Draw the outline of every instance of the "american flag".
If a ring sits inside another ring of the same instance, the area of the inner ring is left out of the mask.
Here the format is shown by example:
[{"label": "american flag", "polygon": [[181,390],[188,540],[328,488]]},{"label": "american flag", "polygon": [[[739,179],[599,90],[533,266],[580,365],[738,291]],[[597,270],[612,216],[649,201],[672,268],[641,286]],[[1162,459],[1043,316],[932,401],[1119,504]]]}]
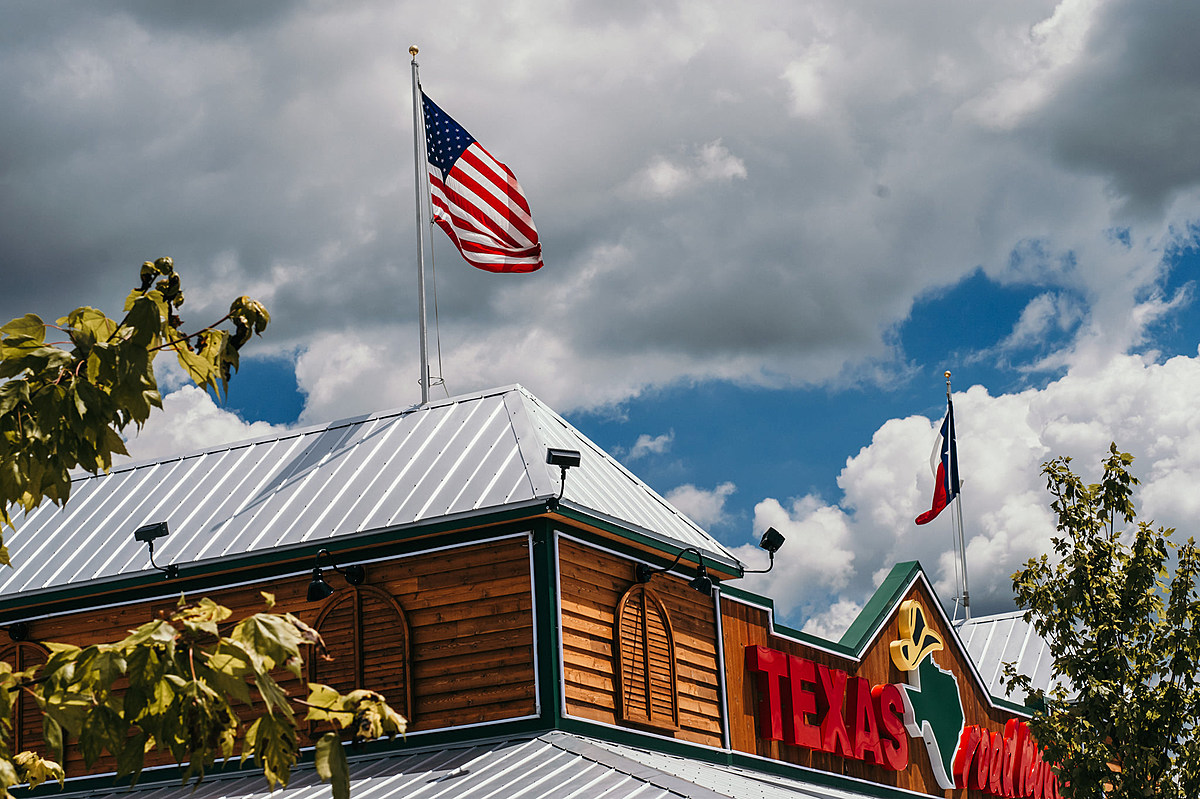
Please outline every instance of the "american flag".
[{"label": "american flag", "polygon": [[431,196],[434,219],[455,244],[465,259],[473,266],[491,272],[532,272],[542,267],[541,247],[525,196],[514,174],[486,150],[465,130],[422,92]]}]

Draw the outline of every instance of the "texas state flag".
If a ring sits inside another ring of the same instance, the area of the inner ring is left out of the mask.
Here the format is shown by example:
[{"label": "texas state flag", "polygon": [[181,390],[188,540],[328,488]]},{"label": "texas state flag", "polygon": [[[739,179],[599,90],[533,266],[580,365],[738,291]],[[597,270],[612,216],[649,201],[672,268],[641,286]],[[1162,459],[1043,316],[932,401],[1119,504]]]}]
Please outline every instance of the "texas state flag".
[{"label": "texas state flag", "polygon": [[919,525],[925,524],[935,519],[946,506],[958,496],[960,486],[956,443],[955,438],[952,403],[948,397],[948,410],[931,454],[930,464],[935,476],[935,490],[931,508],[914,520]]}]

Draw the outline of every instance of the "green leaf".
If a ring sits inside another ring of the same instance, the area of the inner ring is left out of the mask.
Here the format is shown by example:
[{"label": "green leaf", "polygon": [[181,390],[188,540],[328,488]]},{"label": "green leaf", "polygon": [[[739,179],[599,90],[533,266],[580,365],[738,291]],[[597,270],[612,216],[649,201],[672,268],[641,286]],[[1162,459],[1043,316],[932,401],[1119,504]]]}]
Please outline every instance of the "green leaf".
[{"label": "green leaf", "polygon": [[247,653],[256,671],[260,674],[265,674],[278,666],[283,666],[298,656],[301,640],[295,626],[282,616],[271,614],[258,613],[238,623],[231,634],[231,639]]},{"label": "green leaf", "polygon": [[144,731],[137,730],[124,743],[117,756],[117,774],[118,778],[129,775],[134,775],[130,785],[135,785],[144,767],[144,759],[146,750],[147,736]]},{"label": "green leaf", "polygon": [[42,759],[39,755],[29,751],[25,751],[18,754],[13,758],[13,762],[24,782],[27,782],[30,788],[35,788],[50,778],[56,779],[60,785],[65,784],[65,774],[61,766],[55,761]]},{"label": "green leaf", "polygon": [[293,714],[288,702],[287,694],[269,674],[259,674],[254,677],[255,684],[267,707],[268,712],[278,712],[291,723],[293,720]]},{"label": "green leaf", "polygon": [[315,750],[315,765],[316,771],[322,782],[330,782],[334,799],[349,799],[350,789],[349,767],[342,743],[336,733],[330,732],[325,734],[318,740]]},{"label": "green leaf", "polygon": [[315,722],[329,721],[340,728],[347,728],[353,723],[354,715],[352,707],[347,707],[344,697],[334,689],[320,683],[308,683],[309,692],[306,721]]},{"label": "green leaf", "polygon": [[30,313],[12,320],[0,328],[0,337],[18,337],[39,343],[44,342],[45,330],[45,325],[42,319],[37,315]]},{"label": "green leaf", "polygon": [[215,638],[219,636],[217,624],[229,618],[232,614],[231,610],[207,598],[202,598],[199,603],[182,608],[172,615],[172,621],[177,621],[187,629],[196,632],[203,632]]},{"label": "green leaf", "polygon": [[174,643],[179,631],[167,622],[162,620],[154,620],[138,627],[128,636],[116,645],[120,648],[127,651],[135,647],[148,643],[158,644],[167,647],[169,651],[173,651]]},{"label": "green leaf", "polygon": [[298,757],[295,729],[292,725],[282,723],[271,714],[265,714],[257,719],[247,731],[244,738],[242,760],[252,755],[256,762],[263,770],[269,785],[273,790],[278,784],[286,787],[291,767]]}]

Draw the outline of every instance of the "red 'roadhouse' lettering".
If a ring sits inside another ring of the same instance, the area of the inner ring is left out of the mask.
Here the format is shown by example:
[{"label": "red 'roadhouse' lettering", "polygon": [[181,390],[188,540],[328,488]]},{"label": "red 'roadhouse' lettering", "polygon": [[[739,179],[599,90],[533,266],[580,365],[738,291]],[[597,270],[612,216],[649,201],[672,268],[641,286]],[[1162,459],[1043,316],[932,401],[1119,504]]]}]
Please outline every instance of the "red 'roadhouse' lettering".
[{"label": "red 'roadhouse' lettering", "polygon": [[953,774],[956,787],[976,789],[991,795],[1003,797],[1032,797],[1036,799],[1059,799],[1057,777],[1051,765],[1043,759],[1042,754],[1026,723],[1017,719],[1010,719],[1006,724],[1004,733],[989,732],[978,725],[966,726],[961,733],[953,762]]}]

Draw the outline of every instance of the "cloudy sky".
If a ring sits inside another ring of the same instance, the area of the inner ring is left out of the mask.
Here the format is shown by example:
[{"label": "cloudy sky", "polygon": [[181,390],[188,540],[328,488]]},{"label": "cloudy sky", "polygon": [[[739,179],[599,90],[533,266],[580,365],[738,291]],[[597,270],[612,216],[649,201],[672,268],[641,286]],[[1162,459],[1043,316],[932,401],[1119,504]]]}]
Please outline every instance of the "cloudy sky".
[{"label": "cloudy sky", "polygon": [[168,373],[167,407],[130,446],[145,458],[418,401],[410,44],[418,44],[424,90],[520,177],[542,238],[546,267],[533,275],[491,275],[472,269],[435,233],[440,369],[450,393],[521,382],[755,564],[757,534],[772,524],[789,537],[774,574],[745,584],[771,593],[790,622],[836,635],[896,560],[921,559],[946,601],[955,594],[949,518],[915,527],[933,492],[927,457],[945,405],[943,370],[953,371],[974,612],[1011,610],[1010,573],[1045,548],[1052,529],[1039,464],[1062,453],[1091,475],[1111,439],[1137,456],[1143,515],[1187,528],[1200,510],[1200,315],[1196,294],[1200,196],[1200,5],[1188,0],[1014,0],[1010,2],[811,0],[804,2],[255,2],[54,4],[9,0],[0,5],[0,316],[58,316],[83,303],[116,311],[145,259],[171,254],[185,276],[185,319],[198,324],[221,316],[230,298],[248,293],[272,310],[272,327],[249,350],[223,407]]}]

